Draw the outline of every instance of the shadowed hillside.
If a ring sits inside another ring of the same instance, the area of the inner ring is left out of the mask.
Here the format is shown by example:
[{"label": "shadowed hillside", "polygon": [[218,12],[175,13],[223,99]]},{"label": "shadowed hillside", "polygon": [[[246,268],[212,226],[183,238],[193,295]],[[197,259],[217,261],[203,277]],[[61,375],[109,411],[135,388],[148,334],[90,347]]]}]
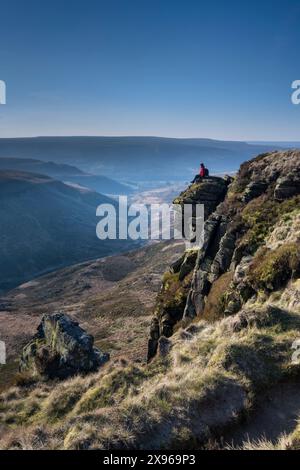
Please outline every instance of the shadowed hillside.
[{"label": "shadowed hillside", "polygon": [[96,236],[96,207],[100,204],[106,202],[115,204],[112,200],[98,193],[88,190],[75,188],[45,176],[27,173],[8,171],[1,171],[0,176],[0,216],[1,220],[0,243],[0,291],[6,290],[41,274],[74,263],[110,254],[129,247],[128,242],[109,241],[99,241]]},{"label": "shadowed hillside", "polygon": [[85,173],[78,168],[70,165],[38,160],[22,158],[0,158],[0,171],[5,170],[10,170],[33,173],[42,174],[61,181],[74,183],[94,190],[102,194],[128,194],[132,192],[132,190],[130,186],[122,184],[105,176],[89,174]]}]

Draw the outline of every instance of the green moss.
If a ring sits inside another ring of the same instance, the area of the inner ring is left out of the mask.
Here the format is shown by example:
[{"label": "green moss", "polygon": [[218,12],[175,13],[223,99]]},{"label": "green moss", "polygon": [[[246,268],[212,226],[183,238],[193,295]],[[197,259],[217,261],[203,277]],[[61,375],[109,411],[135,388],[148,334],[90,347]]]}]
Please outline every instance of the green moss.
[{"label": "green moss", "polygon": [[180,274],[179,273],[175,273],[165,272],[163,279],[163,285],[162,290],[158,297],[158,306],[159,310],[172,311],[184,308],[192,276],[192,273],[186,276],[182,282],[179,278]]},{"label": "green moss", "polygon": [[228,295],[228,286],[230,286],[233,277],[233,273],[229,271],[220,276],[212,285],[212,287],[207,298],[203,315],[203,318],[210,321],[214,321],[218,320],[223,317],[226,309],[226,302]]},{"label": "green moss", "polygon": [[242,220],[247,231],[241,242],[241,245],[245,246],[252,255],[264,242],[271,230],[280,219],[284,217],[291,217],[295,210],[300,204],[300,198],[299,196],[280,202],[274,200],[267,195],[264,195],[255,199],[248,204],[247,205],[242,212]]},{"label": "green moss", "polygon": [[300,247],[295,243],[290,243],[281,246],[274,250],[267,250],[265,249],[258,252],[250,269],[248,277],[251,284],[258,290],[260,289],[268,291],[274,291],[279,289],[287,283],[294,273],[299,274],[300,270]]},{"label": "green moss", "polygon": [[175,198],[173,202],[175,204],[184,204],[184,201],[187,200],[196,200],[198,192],[203,188],[203,183],[201,182],[199,183],[195,183],[189,186],[189,188],[181,193],[179,197]]}]

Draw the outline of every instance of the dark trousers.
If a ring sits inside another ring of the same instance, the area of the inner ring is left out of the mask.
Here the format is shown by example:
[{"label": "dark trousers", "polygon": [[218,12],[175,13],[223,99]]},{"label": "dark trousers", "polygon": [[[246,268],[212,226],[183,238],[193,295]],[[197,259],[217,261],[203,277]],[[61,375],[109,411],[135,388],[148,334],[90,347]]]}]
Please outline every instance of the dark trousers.
[{"label": "dark trousers", "polygon": [[192,182],[192,184],[195,183],[201,182],[204,178],[205,177],[201,177],[198,173],[198,176],[197,174]]}]

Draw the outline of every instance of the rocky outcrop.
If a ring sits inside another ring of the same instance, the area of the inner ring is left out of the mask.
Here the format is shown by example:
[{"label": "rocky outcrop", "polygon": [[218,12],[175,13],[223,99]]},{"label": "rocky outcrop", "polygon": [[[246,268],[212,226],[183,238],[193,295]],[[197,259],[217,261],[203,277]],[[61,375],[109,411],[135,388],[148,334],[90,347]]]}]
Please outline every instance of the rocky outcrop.
[{"label": "rocky outcrop", "polygon": [[79,324],[66,315],[61,313],[57,313],[52,315],[48,314],[44,315],[38,329],[37,333],[30,342],[23,350],[20,362],[20,371],[28,373],[33,376],[48,379],[58,378],[63,379],[76,374],[94,371],[108,361],[109,355],[100,351],[93,346],[94,339],[81,328]]},{"label": "rocky outcrop", "polygon": [[174,204],[178,204],[182,205],[187,204],[203,204],[205,212],[205,219],[215,210],[217,206],[224,198],[226,194],[228,185],[231,181],[230,177],[224,178],[210,176],[202,180],[201,182],[190,185],[186,190],[181,193],[179,197],[174,200]]},{"label": "rocky outcrop", "polygon": [[[204,243],[199,253],[195,266],[190,290],[188,296],[183,316],[186,318],[193,318],[203,312],[205,304],[205,298],[209,293],[213,279],[215,279],[217,270],[219,272],[221,268],[221,265],[226,263],[225,255],[225,251],[222,252],[221,243],[225,236],[228,220],[224,217],[218,214],[212,214],[206,222],[204,229],[205,234],[204,239]],[[230,263],[231,257],[229,257],[226,264]]]},{"label": "rocky outcrop", "polygon": [[[277,223],[281,213],[285,215],[295,209],[298,205],[287,204],[286,207],[276,204],[276,200],[282,202],[288,200],[299,193],[300,186],[297,182],[298,174],[300,167],[300,152],[289,151],[282,153],[275,152],[271,154],[262,155],[244,165],[236,178],[224,204],[219,206],[217,213],[220,221],[220,228],[219,233],[212,233],[206,226],[206,231],[211,239],[211,243],[218,247],[213,254],[213,260],[206,251],[201,253],[196,264],[191,289],[189,293],[184,316],[188,317],[201,316],[204,310],[207,297],[214,282],[225,272],[230,271],[234,272],[232,282],[223,293],[220,306],[223,310],[223,315],[230,315],[238,312],[244,303],[250,298],[256,294],[254,283],[246,276],[253,261],[253,255],[259,246],[265,243],[264,235]],[[265,209],[247,205],[260,197],[264,198],[261,202],[261,208],[265,205]],[[263,220],[258,222],[254,219],[262,209],[261,219],[266,219],[267,223]],[[215,220],[217,216],[213,213],[210,219]],[[252,233],[256,236],[255,240],[251,240]],[[286,171],[294,166],[294,168],[285,175]],[[244,191],[239,192],[244,183]],[[247,180],[246,186],[242,179]]]},{"label": "rocky outcrop", "polygon": [[[150,328],[150,337],[148,343],[148,361],[156,354],[158,346],[159,338],[172,336],[174,325],[184,318],[187,301],[189,305],[188,297],[192,283],[195,285],[197,281],[192,277],[196,266],[200,266],[202,259],[208,264],[208,260],[213,261],[215,255],[218,250],[218,243],[226,231],[226,220],[218,215],[213,215],[213,213],[226,195],[228,186],[233,180],[229,177],[224,178],[214,177],[209,177],[198,183],[193,184],[177,198],[174,200],[174,204],[180,204],[183,208],[184,213],[184,204],[189,204],[193,205],[200,204],[204,204],[205,225],[203,245],[200,251],[196,248],[187,250],[170,268],[170,273],[166,273],[161,290],[157,301],[155,314],[152,320]],[[199,289],[201,293],[208,281],[205,276],[199,281],[200,285]],[[216,270],[222,269],[216,265],[219,261],[220,265],[225,261],[221,258],[215,262],[214,268]],[[230,242],[226,243],[229,247]]]},{"label": "rocky outcrop", "polygon": [[[189,279],[184,292],[185,305],[182,312],[176,311],[176,315],[170,315],[165,308],[157,307],[150,329],[149,351],[148,360],[156,354],[158,342],[161,336],[171,336],[175,325],[181,319],[187,320],[204,315],[207,299],[213,285],[223,274],[232,273],[230,283],[222,287],[222,291],[217,299],[213,299],[220,316],[236,314],[250,298],[255,297],[260,289],[272,290],[281,288],[299,268],[298,261],[300,257],[297,230],[294,226],[297,222],[295,211],[300,204],[298,197],[300,193],[300,152],[293,150],[260,155],[256,158],[243,164],[234,181],[218,178],[209,178],[199,185],[192,185],[173,202],[181,204],[189,203],[205,205],[204,243],[192,263],[188,263],[187,271]],[[274,235],[268,240],[267,235],[272,232],[273,227],[277,227],[277,232],[285,224],[286,240],[290,243],[285,249],[280,242],[275,253],[267,246],[272,242],[274,247]],[[176,280],[178,293],[182,288],[185,274],[184,263],[186,253],[172,266],[172,272],[183,273]],[[163,285],[159,300],[160,306],[164,304],[164,299],[167,293]],[[291,213],[295,224],[279,221]],[[281,263],[285,275],[275,275]],[[293,227],[293,237],[289,236],[288,227]],[[265,246],[267,250],[260,254],[257,249]],[[164,327],[167,321],[168,328]]]},{"label": "rocky outcrop", "polygon": [[170,271],[175,274],[178,273],[179,275],[179,280],[181,281],[194,269],[197,257],[198,252],[199,251],[195,249],[193,250],[188,250],[176,261],[171,265]]},{"label": "rocky outcrop", "polygon": [[294,171],[278,179],[276,185],[274,192],[274,196],[276,200],[282,201],[286,199],[294,196],[300,194],[300,171],[296,168]]},{"label": "rocky outcrop", "polygon": [[242,200],[247,203],[251,201],[253,199],[260,196],[260,195],[264,193],[268,186],[268,182],[257,180],[259,181],[251,181],[247,186],[243,195]]}]

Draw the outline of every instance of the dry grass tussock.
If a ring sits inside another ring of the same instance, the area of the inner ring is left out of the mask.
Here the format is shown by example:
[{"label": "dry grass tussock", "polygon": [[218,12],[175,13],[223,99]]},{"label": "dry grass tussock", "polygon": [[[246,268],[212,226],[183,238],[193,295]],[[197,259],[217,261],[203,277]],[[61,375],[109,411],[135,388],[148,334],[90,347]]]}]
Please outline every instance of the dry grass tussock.
[{"label": "dry grass tussock", "polygon": [[288,450],[292,448],[292,441],[290,437],[284,433],[279,438],[275,443],[272,442],[263,437],[255,441],[248,440],[244,441],[242,445],[238,447],[228,446],[225,448],[228,450],[234,450],[261,451]]},{"label": "dry grass tussock", "polygon": [[252,440],[248,439],[244,441],[242,445],[238,447],[228,446],[225,448],[228,450],[258,450],[269,451],[294,450],[300,450],[300,418],[298,418],[295,429],[290,434],[282,433],[277,440],[273,442],[263,437],[257,440]]}]

